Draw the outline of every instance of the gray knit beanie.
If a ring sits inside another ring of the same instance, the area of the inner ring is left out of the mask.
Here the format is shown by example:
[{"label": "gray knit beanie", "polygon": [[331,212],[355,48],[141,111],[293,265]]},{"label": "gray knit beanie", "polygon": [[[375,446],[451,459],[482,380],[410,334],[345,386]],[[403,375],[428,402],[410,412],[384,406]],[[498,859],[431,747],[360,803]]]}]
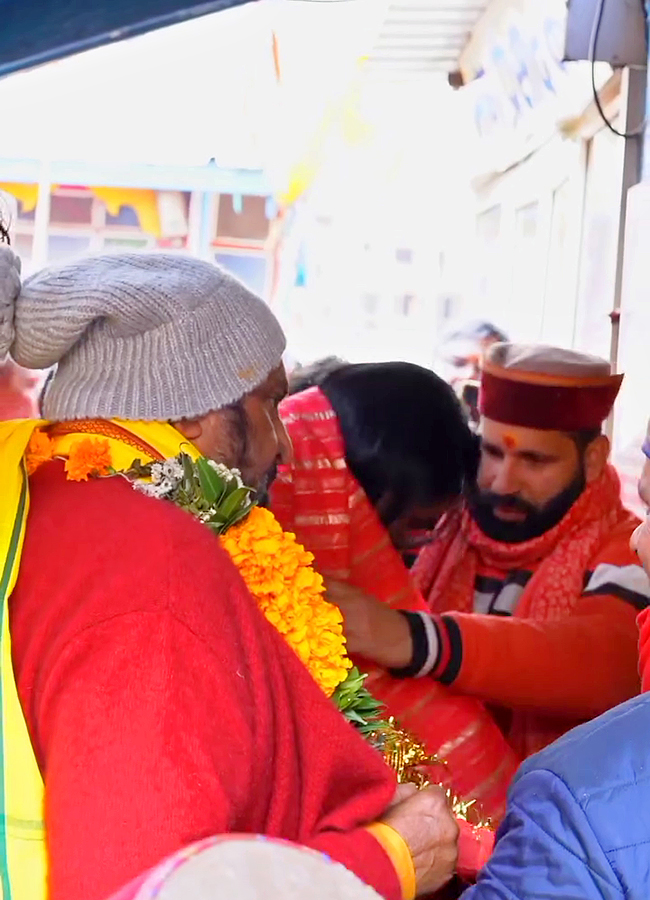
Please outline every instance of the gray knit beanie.
[{"label": "gray knit beanie", "polygon": [[42,414],[52,420],[97,417],[155,421],[200,416],[235,402],[261,384],[281,360],[286,342],[280,326],[265,303],[220,267],[187,256],[161,253],[93,256],[59,267],[49,267],[27,279],[20,288],[19,262],[9,248],[0,246],[0,359],[8,352],[22,365],[37,370],[57,365],[56,373],[47,390]]}]

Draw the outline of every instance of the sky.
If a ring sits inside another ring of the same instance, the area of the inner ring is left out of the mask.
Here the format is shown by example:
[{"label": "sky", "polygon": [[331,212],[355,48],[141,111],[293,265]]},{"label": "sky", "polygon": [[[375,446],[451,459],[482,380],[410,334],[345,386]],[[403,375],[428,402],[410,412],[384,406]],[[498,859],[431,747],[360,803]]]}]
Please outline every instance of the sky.
[{"label": "sky", "polygon": [[[3,111],[2,156],[12,158],[204,165],[213,157],[224,167],[261,168],[280,167],[287,147],[296,147],[321,116],[326,102],[349,78],[354,62],[378,27],[383,0],[357,0],[353,3],[290,3],[279,0],[262,0],[87,52],[0,80],[0,107]],[[276,84],[271,32],[277,33],[283,81],[281,92]]]}]

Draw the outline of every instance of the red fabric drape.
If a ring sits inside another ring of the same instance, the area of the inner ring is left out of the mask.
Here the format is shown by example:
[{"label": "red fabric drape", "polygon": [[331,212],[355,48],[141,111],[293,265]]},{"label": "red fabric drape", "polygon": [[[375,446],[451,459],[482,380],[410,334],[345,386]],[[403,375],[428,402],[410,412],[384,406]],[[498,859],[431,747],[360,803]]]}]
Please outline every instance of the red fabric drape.
[{"label": "red fabric drape", "polygon": [[[317,387],[285,399],[279,410],[295,449],[292,466],[283,466],[271,490],[272,509],[285,529],[294,532],[302,544],[315,556],[317,568],[322,574],[348,583],[394,608],[426,611],[426,607],[373,507],[347,467],[343,440],[335,414],[325,396]],[[368,688],[387,705],[388,712],[436,754],[446,759],[449,782],[462,797],[477,799],[486,814],[498,819],[504,808],[507,788],[518,761],[483,704],[471,698],[458,695],[429,678],[400,680],[360,659],[359,668],[369,673]]]},{"label": "red fabric drape", "polygon": [[639,615],[638,622],[640,631],[639,646],[639,669],[641,677],[642,687],[642,692],[646,692],[650,691],[650,608],[645,610]]}]

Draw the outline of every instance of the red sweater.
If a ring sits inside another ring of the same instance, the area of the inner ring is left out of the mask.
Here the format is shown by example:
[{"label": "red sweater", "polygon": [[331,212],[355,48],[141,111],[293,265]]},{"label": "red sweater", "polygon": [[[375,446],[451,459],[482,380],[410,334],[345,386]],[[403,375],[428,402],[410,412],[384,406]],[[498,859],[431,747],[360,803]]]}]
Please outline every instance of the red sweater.
[{"label": "red sweater", "polygon": [[272,626],[265,621],[232,564],[209,531],[173,505],[144,497],[119,478],[80,483],[66,482],[59,462],[43,466],[32,479],[31,505],[20,575],[10,606],[14,662],[20,697],[45,784],[45,811],[50,867],[50,900],[101,900],[143,871],[190,842],[220,832],[258,832],[307,844],[336,858],[390,900],[398,900],[401,893],[396,873],[380,845],[360,827],[381,814],[393,796],[394,779],[381,760],[340,716]]}]

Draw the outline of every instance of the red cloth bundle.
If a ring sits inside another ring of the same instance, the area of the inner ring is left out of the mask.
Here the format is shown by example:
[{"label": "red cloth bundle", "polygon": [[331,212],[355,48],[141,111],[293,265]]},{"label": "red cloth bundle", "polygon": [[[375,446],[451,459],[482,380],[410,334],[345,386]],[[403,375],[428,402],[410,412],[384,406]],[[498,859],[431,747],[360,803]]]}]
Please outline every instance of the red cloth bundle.
[{"label": "red cloth bundle", "polygon": [[459,820],[460,831],[459,835],[458,858],[457,870],[460,877],[471,881],[475,880],[477,873],[484,867],[492,852],[495,841],[495,835],[491,828],[472,826],[468,821]]}]

